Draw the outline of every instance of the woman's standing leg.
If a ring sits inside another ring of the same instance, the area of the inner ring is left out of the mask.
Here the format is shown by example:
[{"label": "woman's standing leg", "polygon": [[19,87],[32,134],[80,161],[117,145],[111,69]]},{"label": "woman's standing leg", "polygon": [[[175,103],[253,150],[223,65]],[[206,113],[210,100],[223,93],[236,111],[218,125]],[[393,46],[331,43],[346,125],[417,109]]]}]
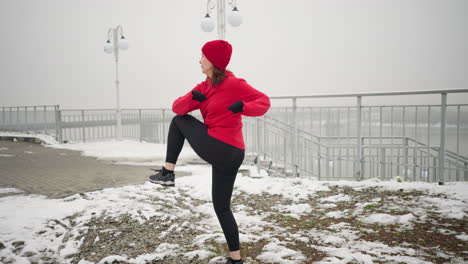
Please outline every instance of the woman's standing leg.
[{"label": "woman's standing leg", "polygon": [[212,195],[213,205],[217,216],[231,252],[240,250],[238,227],[230,207],[232,193],[237,171],[230,171],[212,166]]},{"label": "woman's standing leg", "polygon": [[230,164],[227,166],[218,166],[213,163],[212,170],[212,197],[214,208],[228,244],[231,259],[236,260],[241,259],[239,235],[238,227],[231,209],[231,198],[236,177],[238,170],[242,163],[244,158],[244,150],[239,149],[231,146],[226,146],[229,150]]}]

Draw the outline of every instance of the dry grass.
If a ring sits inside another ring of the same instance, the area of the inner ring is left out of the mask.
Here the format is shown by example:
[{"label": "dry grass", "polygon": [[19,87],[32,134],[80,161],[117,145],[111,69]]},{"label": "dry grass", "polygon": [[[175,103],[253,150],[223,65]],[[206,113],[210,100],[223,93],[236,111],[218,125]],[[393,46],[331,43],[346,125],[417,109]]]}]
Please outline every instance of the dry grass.
[{"label": "dry grass", "polygon": [[[299,263],[311,263],[322,260],[327,256],[327,252],[321,251],[321,247],[332,247],[334,246],[310,235],[310,231],[334,233],[339,235],[340,231],[332,227],[335,223],[347,224],[347,230],[352,230],[358,236],[354,243],[371,242],[379,242],[388,246],[412,249],[417,252],[411,256],[434,263],[450,263],[444,255],[451,258],[468,259],[468,243],[456,238],[456,234],[468,233],[466,217],[462,219],[449,219],[429,210],[425,220],[412,221],[410,228],[395,224],[384,225],[363,223],[360,219],[365,215],[380,213],[395,215],[409,214],[414,208],[418,208],[417,200],[422,197],[443,197],[443,195],[432,195],[419,191],[384,191],[377,187],[358,190],[342,186],[330,186],[330,191],[319,193],[300,203],[307,203],[312,207],[312,212],[297,218],[284,213],[277,209],[277,205],[289,205],[293,203],[279,195],[248,195],[242,192],[233,198],[233,209],[240,205],[245,206],[243,210],[249,215],[270,215],[262,220],[270,222],[260,231],[252,232],[256,235],[269,234],[268,239],[264,238],[257,241],[242,244],[242,254],[247,263],[268,264],[257,258],[263,251],[264,246],[274,239],[282,241],[283,246],[302,253],[307,260]],[[193,245],[192,240],[203,232],[193,227],[170,233],[162,238],[160,235],[174,223],[164,223],[159,219],[153,218],[141,224],[127,216],[114,219],[101,216],[88,223],[89,231],[83,235],[84,241],[78,255],[73,256],[75,264],[81,259],[96,262],[108,255],[126,255],[132,257],[151,252],[161,243],[180,244],[180,250],[177,256],[155,259],[152,263],[208,263],[210,258],[202,260],[183,257],[182,253],[200,249],[211,251],[214,257],[226,256],[228,252],[226,244],[212,239],[201,245]],[[337,207],[326,209],[320,207],[321,198],[342,194],[352,197],[350,201],[336,203]],[[326,213],[333,211],[347,212],[344,216],[339,218],[326,217]],[[374,256],[374,263],[388,263],[384,258],[375,257],[374,252],[362,252]],[[356,214],[357,203],[373,201],[365,206]],[[196,224],[203,218],[194,218],[185,220]],[[307,241],[296,239],[297,235],[307,238]],[[105,230],[117,230],[110,232],[105,232]],[[95,240],[99,235],[99,241]]]}]

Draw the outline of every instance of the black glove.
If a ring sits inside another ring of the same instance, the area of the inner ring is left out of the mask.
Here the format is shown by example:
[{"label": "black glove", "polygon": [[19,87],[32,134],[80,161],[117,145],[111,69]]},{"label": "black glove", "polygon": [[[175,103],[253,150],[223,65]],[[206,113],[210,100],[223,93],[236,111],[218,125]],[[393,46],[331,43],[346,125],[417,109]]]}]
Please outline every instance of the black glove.
[{"label": "black glove", "polygon": [[192,93],[192,99],[201,102],[205,101],[207,98],[204,94],[196,90],[193,90]]},{"label": "black glove", "polygon": [[227,109],[233,112],[234,113],[236,113],[243,112],[243,108],[244,104],[242,101],[237,101],[235,102]]}]

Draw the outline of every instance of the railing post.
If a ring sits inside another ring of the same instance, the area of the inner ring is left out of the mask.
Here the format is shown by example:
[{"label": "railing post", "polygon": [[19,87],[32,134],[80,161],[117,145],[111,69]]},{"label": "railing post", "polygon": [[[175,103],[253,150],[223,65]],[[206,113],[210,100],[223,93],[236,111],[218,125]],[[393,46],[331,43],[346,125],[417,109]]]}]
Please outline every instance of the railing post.
[{"label": "railing post", "polygon": [[19,119],[20,113],[20,107],[16,107],[17,111],[16,109],[16,130],[20,131],[21,130],[20,121],[20,117]]},{"label": "railing post", "polygon": [[29,131],[28,114],[27,116],[28,108],[29,107],[25,106],[25,115],[24,113],[25,121],[24,120],[25,125],[24,130],[27,131]]},{"label": "railing post", "polygon": [[279,133],[274,133],[274,142],[275,140],[274,149],[274,158],[273,163],[277,163],[276,164],[272,164],[272,168],[274,165],[278,166],[280,162],[280,145],[279,143],[280,137]]},{"label": "railing post", "polygon": [[[319,108],[319,135],[321,138],[322,134],[322,109],[324,108],[320,107]],[[348,119],[349,121],[349,118]]]},{"label": "railing post", "polygon": [[13,126],[11,125],[13,124],[12,117],[12,107],[9,107],[9,122],[10,128],[11,130]]},{"label": "railing post", "polygon": [[6,126],[5,115],[5,107],[2,107],[2,126]]},{"label": "railing post", "polygon": [[34,123],[34,132],[36,132],[37,128],[37,110],[35,105],[34,108],[34,119],[33,117]]},{"label": "railing post", "polygon": [[[416,176],[417,174],[417,169],[418,165],[417,158],[417,151],[422,152],[418,149],[422,146],[419,146],[418,133],[418,106],[415,106],[415,114],[414,133],[414,137],[415,143],[414,141],[413,164],[413,177],[416,182],[418,180]],[[420,165],[419,168],[421,167]]]},{"label": "railing post", "polygon": [[269,143],[269,139],[268,134],[269,136],[267,129],[267,122],[264,115],[260,119],[262,120],[263,128],[263,151],[265,161],[267,158],[268,147]]},{"label": "railing post", "polygon": [[433,181],[434,183],[437,179],[437,159],[435,156],[433,159]]},{"label": "railing post", "polygon": [[460,157],[460,128],[461,124],[460,115],[460,105],[458,105],[457,110],[457,130],[456,135],[457,133],[456,140],[456,151],[457,155],[456,164],[456,180],[459,181],[460,181],[460,173],[459,169]]},{"label": "railing post", "polygon": [[401,162],[400,157],[401,159],[401,153],[400,155],[401,149],[400,144],[397,148],[397,162],[396,160],[397,166],[396,173],[399,174],[401,170],[400,166]]},{"label": "railing post", "polygon": [[321,153],[321,138],[318,138],[317,151],[317,166],[318,176],[318,180],[321,180],[321,155],[320,157]]},{"label": "railing post", "polygon": [[81,121],[82,129],[82,137],[83,143],[86,142],[85,127],[85,123],[83,122],[85,122],[84,118],[85,120],[85,115],[84,110],[81,110],[81,119],[82,123]]},{"label": "railing post", "polygon": [[43,106],[44,110],[44,115],[43,115],[44,117],[44,121],[43,119],[44,125],[44,134],[47,134],[47,110],[46,106]]},{"label": "railing post", "polygon": [[58,113],[59,121],[59,143],[62,144],[63,142],[63,128],[62,117],[62,113],[60,109],[59,109]]},{"label": "railing post", "polygon": [[166,142],[166,131],[165,116],[165,109],[162,109],[162,128],[163,132],[162,134],[163,139],[162,141],[164,145]]},{"label": "railing post", "polygon": [[416,177],[417,173],[416,173],[418,165],[417,162],[417,152],[418,148],[417,144],[419,143],[415,142],[414,141],[414,146],[413,153],[412,158],[413,156],[413,170],[412,174],[413,176],[413,180],[415,181],[419,180]]},{"label": "railing post", "polygon": [[465,162],[464,165],[464,181],[468,181],[468,162]]},{"label": "railing post", "polygon": [[336,129],[337,127],[338,145],[338,153],[337,164],[337,168],[338,172],[337,173],[339,178],[341,178],[341,153],[342,149],[341,140],[341,130],[339,126],[340,126],[341,122],[341,108],[338,108],[337,124]]},{"label": "railing post", "polygon": [[253,120],[251,124],[252,127],[251,132],[251,136],[253,144],[253,150],[255,154],[255,159],[254,163],[258,162],[258,143],[256,139],[257,139],[257,130],[256,125],[257,119]]},{"label": "railing post", "polygon": [[361,180],[362,178],[362,137],[361,133],[362,113],[362,96],[357,96],[357,145],[355,161],[355,168],[354,175],[356,180]]},{"label": "railing post", "polygon": [[284,143],[283,142],[284,150],[283,148],[284,154],[283,152],[284,158],[284,171],[286,174],[287,164],[287,145],[288,147],[287,140],[287,133],[285,130],[285,133],[283,141]]},{"label": "railing post", "polygon": [[441,96],[441,114],[440,141],[440,145],[438,159],[439,163],[438,172],[436,180],[439,182],[444,181],[444,174],[445,158],[446,146],[445,142],[446,122],[446,117],[447,97],[447,93],[442,93]]},{"label": "railing post", "polygon": [[363,146],[366,144],[364,144],[365,138],[361,137],[361,148],[360,165],[360,178],[362,181],[365,177],[365,172],[364,155],[364,150]]},{"label": "railing post", "polygon": [[61,113],[58,105],[55,106],[55,110],[56,128],[56,139],[61,145],[62,141],[62,132],[61,117]]},{"label": "railing post", "polygon": [[326,157],[325,161],[326,159],[325,165],[326,175],[327,179],[330,179],[330,155],[329,150],[330,152],[329,148],[331,147],[327,147],[326,150]]},{"label": "railing post", "polygon": [[404,180],[407,181],[408,181],[408,160],[409,144],[409,140],[406,136],[404,139],[405,143],[404,144]]},{"label": "railing post", "polygon": [[296,115],[297,111],[297,98],[294,97],[292,98],[293,102],[293,107],[292,120],[293,130],[294,128],[293,135],[292,153],[292,164],[297,164],[296,159],[297,140],[298,138],[297,123],[297,119]]},{"label": "railing post", "polygon": [[386,157],[385,156],[385,147],[382,147],[381,150],[381,158],[380,156],[381,162],[380,161],[381,165],[381,180],[384,180],[386,175],[385,176],[386,170],[385,172],[386,166],[385,161]]},{"label": "railing post", "polygon": [[142,112],[140,108],[138,111],[139,128],[139,141],[142,142],[142,126],[143,128],[142,123]]},{"label": "railing post", "polygon": [[260,119],[258,118],[254,121],[256,121],[256,140],[255,138],[256,145],[255,143],[256,149],[256,156],[257,162],[256,167],[257,165],[257,171],[260,172],[260,168],[261,160],[260,162],[261,150],[261,134],[260,123]]}]

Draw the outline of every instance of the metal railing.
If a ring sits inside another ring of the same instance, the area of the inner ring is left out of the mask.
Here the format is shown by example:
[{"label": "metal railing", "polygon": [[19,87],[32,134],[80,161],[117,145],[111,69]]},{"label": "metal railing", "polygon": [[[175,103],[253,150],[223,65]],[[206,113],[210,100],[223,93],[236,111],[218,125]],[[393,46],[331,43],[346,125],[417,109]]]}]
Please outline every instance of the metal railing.
[{"label": "metal railing", "polygon": [[[332,155],[327,168],[331,167],[325,174],[327,178],[334,178],[330,171],[335,169],[333,164],[340,163],[344,158],[337,152],[347,151],[346,162],[353,162],[353,173],[349,173],[350,169],[346,168],[347,175],[353,175],[353,179],[363,179],[369,177],[371,171],[371,164],[380,163],[380,175],[384,176],[382,166],[387,165],[395,174],[409,179],[408,174],[413,173],[412,179],[416,179],[418,174],[426,175],[427,181],[467,180],[467,166],[463,161],[468,153],[468,104],[447,104],[447,94],[454,93],[468,93],[468,89],[417,91],[374,93],[318,95],[308,96],[291,96],[271,97],[272,100],[279,99],[287,99],[292,100],[292,107],[282,108],[273,108],[269,115],[274,116],[290,125],[293,131],[305,130],[319,137],[320,141],[328,152],[325,156]],[[432,95],[440,95],[441,103],[437,105],[387,105],[363,106],[362,101],[363,97],[400,96],[409,96]],[[303,99],[342,98],[345,97],[355,98],[357,102],[355,106],[335,107],[297,107],[297,100]],[[407,162],[399,163],[405,156],[401,154],[394,154],[393,151],[408,153],[411,157],[422,156],[422,151],[431,156],[432,161],[431,165]],[[295,156],[299,149],[300,139],[296,133],[291,136],[296,139],[291,144],[291,156]],[[415,143],[411,146],[395,142],[398,136]],[[413,167],[413,171],[407,171],[393,170],[393,164],[398,168],[403,167]],[[377,138],[378,142],[373,141],[369,144],[365,144],[365,139]],[[380,158],[376,159],[376,149],[380,149]],[[383,142],[386,136],[390,141]],[[438,161],[433,162],[435,154]],[[387,159],[392,166],[388,166]],[[328,148],[333,146],[333,151]],[[425,121],[421,122],[422,117]]]},{"label": "metal railing", "polygon": [[[60,114],[62,126],[62,136],[64,142],[91,141],[116,138],[116,111],[112,109],[96,110],[61,110]],[[170,109],[122,109],[122,139],[135,139],[141,141],[157,143],[166,143],[168,128],[171,120],[175,115]],[[199,115],[195,114],[193,115],[199,117]]]},{"label": "metal railing", "polygon": [[[448,93],[468,93],[468,89],[464,90],[422,91],[398,93],[381,93],[287,97],[271,97],[272,100],[281,99],[293,99],[293,107],[273,107],[266,116],[254,118],[245,117],[243,130],[247,148],[256,158],[257,163],[274,175],[293,176],[306,176],[329,180],[340,179],[353,179],[360,180],[373,177],[387,179],[396,176],[413,181],[468,181],[468,104],[447,104],[446,97]],[[1,107],[0,130],[27,131],[55,135],[59,142],[91,141],[116,138],[116,113],[114,109],[62,110],[57,106],[27,106],[23,107]],[[122,114],[122,137],[147,142],[166,143],[168,127],[174,114],[168,109],[123,109]],[[437,94],[441,93],[441,104],[421,105],[362,105],[362,97],[403,95]],[[297,100],[305,98],[334,98],[354,97],[358,100],[356,106],[322,107],[297,107]],[[197,111],[192,113],[202,121]]]},{"label": "metal railing", "polygon": [[[356,162],[357,137],[351,136],[343,138],[335,137],[317,136],[297,128],[297,134],[287,123],[265,116],[266,117],[245,120],[246,127],[252,131],[246,135],[247,142],[251,150],[257,154],[261,160],[268,161],[265,168],[272,174],[291,176],[310,176],[325,180],[356,179],[352,172],[360,170],[360,179],[377,177],[383,180],[387,180],[400,175],[404,181],[423,181],[432,182],[437,180],[439,147],[432,147],[408,137],[361,137],[362,162]],[[445,175],[440,178],[444,181],[459,181],[468,180],[468,158],[451,151],[447,151],[445,161]],[[297,139],[297,148],[292,147],[295,135]]]},{"label": "metal railing", "polygon": [[40,106],[26,106],[4,107],[0,107],[0,130],[11,131],[33,131],[39,133],[52,135],[51,134],[57,135],[60,134],[59,121],[58,123],[59,105],[42,105]]}]

